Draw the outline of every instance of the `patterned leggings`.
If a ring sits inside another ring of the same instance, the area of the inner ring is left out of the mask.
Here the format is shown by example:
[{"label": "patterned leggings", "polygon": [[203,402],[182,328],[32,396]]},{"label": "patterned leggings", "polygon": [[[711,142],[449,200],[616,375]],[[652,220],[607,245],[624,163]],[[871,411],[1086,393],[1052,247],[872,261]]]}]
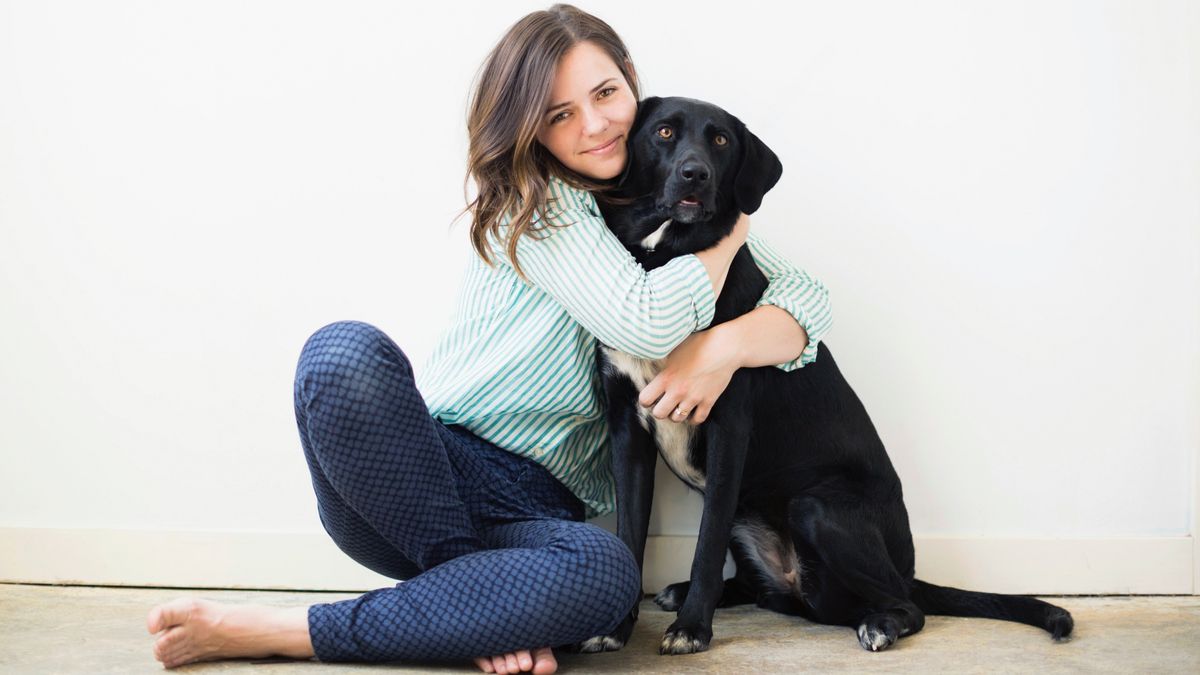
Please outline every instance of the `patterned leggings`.
[{"label": "patterned leggings", "polygon": [[460,660],[544,646],[561,647],[612,631],[643,595],[636,563],[628,548],[610,532],[584,521],[584,505],[540,464],[495,446],[459,426],[445,425],[432,417],[414,383],[411,364],[400,348],[379,329],[363,322],[341,321],[320,328],[304,345],[297,368],[294,391],[295,414],[323,525],[340,549],[363,566],[403,582],[351,599],[308,607],[309,632],[316,657],[322,661]]}]

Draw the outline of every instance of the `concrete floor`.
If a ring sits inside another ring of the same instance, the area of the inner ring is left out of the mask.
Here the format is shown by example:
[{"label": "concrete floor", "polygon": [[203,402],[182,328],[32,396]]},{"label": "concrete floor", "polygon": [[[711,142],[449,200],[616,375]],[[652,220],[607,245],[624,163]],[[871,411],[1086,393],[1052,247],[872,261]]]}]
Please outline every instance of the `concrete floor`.
[{"label": "concrete floor", "polygon": [[[661,635],[673,617],[645,599],[632,642],[619,652],[589,655],[559,654],[560,673],[699,672],[737,673],[816,672],[1103,672],[1200,673],[1200,596],[1066,596],[1047,600],[1071,610],[1076,625],[1073,641],[1056,644],[1040,629],[1003,621],[930,616],[922,632],[903,639],[887,651],[872,654],[859,647],[852,629],[819,625],[747,606],[718,610],[714,622],[714,641],[711,650],[695,655],[668,657],[655,653]],[[153,638],[144,628],[145,615],[154,604],[189,595],[225,602],[248,602],[284,606],[339,600],[355,594],[148,589],[0,584],[0,673],[147,673],[163,671],[151,652]],[[260,673],[341,673],[368,669],[395,672],[478,672],[472,663],[440,667],[245,660],[193,664],[176,670],[183,672]]]}]

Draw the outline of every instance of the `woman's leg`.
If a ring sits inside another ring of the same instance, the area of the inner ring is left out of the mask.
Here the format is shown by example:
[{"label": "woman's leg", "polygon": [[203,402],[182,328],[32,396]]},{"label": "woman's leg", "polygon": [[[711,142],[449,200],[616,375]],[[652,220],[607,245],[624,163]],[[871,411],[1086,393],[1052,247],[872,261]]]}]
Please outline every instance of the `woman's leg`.
[{"label": "woman's leg", "polygon": [[[624,545],[607,531],[584,523],[535,517],[542,513],[582,519],[582,506],[540,466],[528,484],[491,485],[492,475],[476,459],[480,448],[459,446],[462,437],[430,417],[412,382],[411,368],[400,349],[377,329],[358,322],[338,322],[316,332],[303,349],[296,380],[297,418],[324,524],[339,546],[356,560],[380,573],[410,581],[345,601],[300,608],[307,626],[296,626],[292,611],[248,605],[223,606],[187,598],[153,608],[148,617],[148,629],[157,634],[155,656],[170,666],[200,660],[277,653],[303,658],[311,653],[324,660],[462,659],[550,645],[569,644],[612,630],[642,591],[635,563]],[[467,469],[472,513],[458,495],[449,463],[455,460]],[[489,486],[518,491],[530,499],[487,499]],[[472,527],[470,517],[486,508],[485,544]],[[491,449],[506,461],[520,461],[506,451]],[[414,432],[406,435],[396,420],[405,420]]]},{"label": "woman's leg", "polygon": [[412,367],[402,350],[378,328],[358,321],[338,321],[314,332],[301,351],[294,386],[294,401],[298,428],[318,500],[320,519],[338,546],[356,561],[386,576],[404,580],[453,558],[484,549],[457,488],[451,463],[438,428],[442,424],[431,417],[414,383]]},{"label": "woman's leg", "polygon": [[[354,599],[305,607],[283,608],[253,605],[227,605],[186,597],[152,608],[147,618],[148,632],[158,635],[154,645],[155,657],[169,667],[214,659],[279,655],[301,658],[315,656],[323,661],[461,660],[485,654],[504,654],[543,645],[568,645],[612,631],[642,594],[636,563],[625,545],[607,531],[588,523],[551,519],[536,519],[495,525],[486,532],[488,543],[502,548],[465,555],[442,564],[392,588],[376,590]],[[535,656],[543,666],[554,667],[553,657],[540,650]]]},{"label": "woman's leg", "polygon": [[[314,653],[323,660],[461,659],[574,642],[594,636],[596,624],[610,624],[605,600],[624,606],[614,615],[621,619],[633,602],[620,599],[640,595],[640,580],[631,556],[621,542],[600,527],[542,517],[549,515],[583,520],[583,505],[535,461],[521,459],[458,428],[451,429],[431,418],[415,385],[409,359],[381,330],[361,322],[337,322],[315,332],[302,350],[294,386],[297,421],[324,525],[343,552],[377,572],[409,581],[352,599],[308,608],[309,630]],[[437,542],[467,542],[471,550],[440,546]],[[520,484],[508,482],[514,475],[527,477]],[[588,574],[598,568],[602,583]],[[459,494],[455,472],[466,492]]]},{"label": "woman's leg", "polygon": [[627,547],[611,533],[592,524],[554,519],[537,519],[496,525],[483,535],[492,550],[459,556],[392,588],[377,589],[357,598],[309,607],[310,634],[316,657],[323,661],[457,660],[548,645],[569,645],[613,630],[642,595],[639,569]]}]

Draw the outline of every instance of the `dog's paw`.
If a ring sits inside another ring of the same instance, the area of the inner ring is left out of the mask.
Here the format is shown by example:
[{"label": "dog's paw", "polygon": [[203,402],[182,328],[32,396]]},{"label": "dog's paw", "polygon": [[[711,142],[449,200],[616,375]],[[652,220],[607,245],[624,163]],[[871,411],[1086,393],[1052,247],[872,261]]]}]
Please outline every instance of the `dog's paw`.
[{"label": "dog's paw", "polygon": [[659,607],[665,611],[678,611],[683,604],[687,596],[690,585],[690,581],[684,581],[668,585],[654,597],[654,601]]},{"label": "dog's paw", "polygon": [[623,647],[625,643],[610,635],[592,637],[576,645],[576,651],[583,653],[596,653],[608,651],[617,651]]},{"label": "dog's paw", "polygon": [[858,626],[857,633],[858,641],[863,648],[869,651],[882,651],[895,643],[899,636],[899,629],[898,622],[895,618],[885,614],[875,614],[865,618],[862,624]]},{"label": "dog's paw", "polygon": [[596,653],[608,651],[616,651],[628,644],[637,616],[636,607],[630,612],[614,630],[607,635],[593,637],[571,646],[568,651],[580,653]]},{"label": "dog's paw", "polygon": [[665,633],[659,649],[659,655],[668,654],[672,655],[696,653],[708,650],[712,635],[711,629],[703,629],[699,627],[680,627],[673,624]]}]

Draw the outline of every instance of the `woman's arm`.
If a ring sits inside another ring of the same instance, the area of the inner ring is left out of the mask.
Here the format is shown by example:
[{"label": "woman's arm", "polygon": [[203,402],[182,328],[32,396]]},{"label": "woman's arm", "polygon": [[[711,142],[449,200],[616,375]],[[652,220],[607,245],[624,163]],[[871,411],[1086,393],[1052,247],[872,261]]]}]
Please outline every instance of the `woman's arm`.
[{"label": "woman's arm", "polygon": [[735,352],[738,367],[776,366],[786,371],[801,367],[800,360],[809,343],[807,332],[788,311],[773,305],[760,305],[750,312],[714,327],[709,330],[730,333],[728,340]]},{"label": "woman's arm", "polygon": [[[718,263],[714,272],[695,253],[679,257],[647,273],[607,227],[600,215],[560,186],[551,185],[560,207],[545,216],[547,222],[566,227],[543,227],[545,223],[534,224],[536,231],[517,240],[517,260],[530,283],[555,299],[572,318],[603,343],[640,358],[656,359],[665,357],[690,334],[710,326],[714,312],[718,280],[722,287],[729,262]],[[503,263],[509,264],[504,246],[492,237],[490,246]],[[723,249],[710,257],[717,258],[734,255]]]},{"label": "woman's arm", "polygon": [[709,248],[695,253],[695,255],[705,266],[712,282],[715,296],[719,297],[732,262],[738,251],[746,240],[749,230],[749,217],[744,214],[740,214],[731,233]]},{"label": "woman's arm", "polygon": [[[741,346],[739,360],[744,367],[773,365],[788,373],[816,360],[819,343],[832,327],[832,315],[828,289],[821,282],[790,262],[758,234],[749,233],[746,243],[756,263],[768,278],[768,286],[753,311],[717,327],[736,332],[737,343]],[[785,315],[791,315],[793,325],[786,322]]]},{"label": "woman's arm", "polygon": [[[774,365],[785,372],[797,369],[815,360],[819,341],[832,326],[828,290],[818,281],[790,263],[755,234],[750,233],[746,241],[756,262],[769,280],[768,287],[754,310],[735,319],[688,336],[667,358],[663,369],[639,392],[639,402],[657,418],[693,424],[702,423],[738,368]],[[676,407],[689,413],[686,417],[671,416]]]}]

